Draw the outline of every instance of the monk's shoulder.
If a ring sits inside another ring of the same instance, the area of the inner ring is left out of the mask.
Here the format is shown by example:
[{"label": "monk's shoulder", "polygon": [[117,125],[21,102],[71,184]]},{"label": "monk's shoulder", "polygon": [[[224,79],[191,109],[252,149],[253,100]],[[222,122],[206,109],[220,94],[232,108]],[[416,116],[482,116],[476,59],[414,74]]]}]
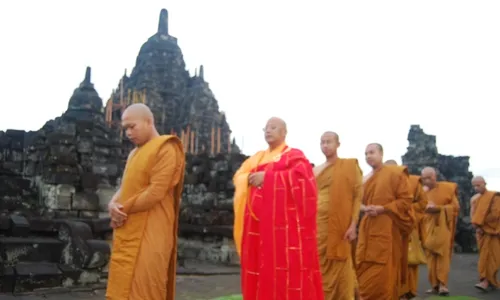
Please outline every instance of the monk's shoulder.
[{"label": "monk's shoulder", "polygon": [[406,166],[392,165],[385,165],[384,168],[389,176],[396,177],[404,177],[402,176],[409,178],[409,175],[408,170]]},{"label": "monk's shoulder", "polygon": [[341,161],[347,166],[354,168],[359,168],[359,164],[358,159],[354,158],[342,158]]},{"label": "monk's shoulder", "polygon": [[478,200],[482,195],[479,193],[477,193],[473,195],[470,200],[472,203]]},{"label": "monk's shoulder", "polygon": [[444,190],[444,192],[448,193],[457,194],[458,192],[458,186],[456,183],[452,182],[444,181],[440,181],[442,182],[438,182],[438,188]]}]

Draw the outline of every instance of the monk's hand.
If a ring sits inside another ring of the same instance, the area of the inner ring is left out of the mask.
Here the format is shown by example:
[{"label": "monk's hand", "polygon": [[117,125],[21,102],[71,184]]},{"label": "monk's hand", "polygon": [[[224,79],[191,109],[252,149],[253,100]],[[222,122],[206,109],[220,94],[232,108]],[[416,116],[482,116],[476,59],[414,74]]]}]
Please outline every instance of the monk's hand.
[{"label": "monk's hand", "polygon": [[257,172],[250,174],[248,180],[250,185],[257,187],[259,187],[263,184],[265,172],[261,171],[262,172]]},{"label": "monk's hand", "polygon": [[435,213],[439,212],[439,210],[433,202],[429,202],[426,207],[425,212],[430,213]]},{"label": "monk's hand", "polygon": [[355,240],[357,236],[356,230],[356,226],[355,224],[351,224],[347,230],[344,236],[344,240],[347,240],[351,242]]},{"label": "monk's hand", "polygon": [[123,207],[121,204],[115,202],[111,202],[108,206],[109,214],[112,222],[113,222],[117,225],[122,226],[124,222],[125,222],[127,218],[127,214],[126,214],[122,211]]},{"label": "monk's hand", "polygon": [[111,219],[110,226],[112,229],[116,229],[124,225],[124,222],[116,222],[112,220]]},{"label": "monk's hand", "polygon": [[484,233],[484,232],[481,228],[477,228],[476,230],[476,234],[478,237],[482,237]]}]

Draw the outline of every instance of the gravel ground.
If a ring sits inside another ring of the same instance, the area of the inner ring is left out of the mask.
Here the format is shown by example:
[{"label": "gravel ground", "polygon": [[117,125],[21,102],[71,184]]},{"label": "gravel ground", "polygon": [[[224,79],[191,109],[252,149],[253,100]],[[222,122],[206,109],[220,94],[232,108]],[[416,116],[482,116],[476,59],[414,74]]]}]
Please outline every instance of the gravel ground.
[{"label": "gravel ground", "polygon": [[[177,295],[176,300],[206,300],[228,295],[237,294],[240,292],[240,280],[238,275],[207,275],[197,276],[181,275],[177,277]],[[477,259],[477,255],[468,255],[456,254],[454,256],[449,285],[451,296],[468,296],[474,298],[459,298],[463,300],[467,299],[496,300],[500,299],[500,291],[496,291],[485,294],[478,291],[474,288],[477,278],[476,263]],[[0,295],[0,300],[40,300],[42,299],[55,300],[80,299],[85,300],[104,300],[104,290],[97,290],[92,292],[77,292],[62,294],[31,296],[14,296]],[[428,287],[426,270],[423,266],[420,273],[420,284],[419,291],[423,297]],[[218,271],[217,267],[211,267],[211,273],[221,273],[235,271],[222,268]],[[454,297],[449,297],[446,299],[459,299]],[[417,299],[431,299],[426,297]]]}]

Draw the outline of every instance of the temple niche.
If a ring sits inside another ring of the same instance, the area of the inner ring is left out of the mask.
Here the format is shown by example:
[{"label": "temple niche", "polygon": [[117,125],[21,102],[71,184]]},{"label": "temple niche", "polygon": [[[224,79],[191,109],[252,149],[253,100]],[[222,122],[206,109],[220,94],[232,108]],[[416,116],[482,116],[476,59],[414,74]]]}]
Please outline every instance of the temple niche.
[{"label": "temple niche", "polygon": [[160,13],[157,32],[146,41],[140,49],[135,66],[130,75],[124,74],[112,94],[106,105],[106,119],[110,127],[123,136],[119,124],[121,114],[126,107],[133,103],[144,103],[150,107],[154,113],[156,126],[161,134],[175,134],[182,138],[187,153],[193,154],[202,152],[213,154],[224,152],[239,151],[231,139],[231,130],[224,113],[220,111],[218,104],[208,84],[205,80],[205,71],[203,66],[199,67],[192,77],[187,71],[182,52],[175,37],[169,34],[168,27],[168,12],[164,8]]},{"label": "temple niche", "polygon": [[410,174],[420,175],[421,170],[427,166],[437,169],[439,182],[443,180],[457,183],[459,190],[460,211],[455,240],[455,250],[458,252],[473,252],[477,250],[472,227],[469,216],[470,208],[470,199],[474,193],[471,181],[474,175],[469,170],[469,156],[457,156],[443,155],[438,152],[436,141],[436,136],[426,134],[419,125],[412,125],[409,130],[407,151],[402,157],[403,164],[407,166]]}]

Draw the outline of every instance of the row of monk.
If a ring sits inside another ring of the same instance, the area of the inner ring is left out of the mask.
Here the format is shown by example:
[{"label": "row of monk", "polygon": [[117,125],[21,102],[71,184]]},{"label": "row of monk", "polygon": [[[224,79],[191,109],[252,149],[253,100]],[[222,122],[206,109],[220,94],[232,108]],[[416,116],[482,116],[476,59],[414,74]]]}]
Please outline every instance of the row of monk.
[{"label": "row of monk", "polygon": [[[409,267],[412,255],[428,263],[432,290],[445,293],[452,247],[452,239],[458,207],[455,184],[435,182],[435,171],[426,168],[421,179],[427,190],[410,178],[405,168],[382,164],[382,146],[370,143],[366,151],[366,158],[373,171],[363,179],[356,159],[339,159],[335,154],[339,143],[337,134],[327,133],[322,136],[322,147],[328,161],[314,169],[301,151],[285,145],[286,125],[281,119],[271,118],[266,125],[265,136],[270,148],[251,156],[234,176],[235,192],[234,200],[235,214],[234,236],[241,263],[242,292],[245,300],[293,300],[352,299],[356,290],[364,300],[397,299],[405,293],[413,293],[416,269]],[[121,120],[127,136],[136,146],[129,154],[120,187],[109,203],[108,208],[114,231],[106,300],[175,300],[175,286],[178,222],[180,199],[182,193],[185,163],[184,148],[180,139],[172,135],[160,136],[156,129],[153,115],[145,103],[131,104],[123,113]],[[480,274],[482,287],[498,284],[492,274],[498,269],[499,251],[498,223],[500,201],[489,198],[490,192],[474,199],[474,220],[481,246]],[[427,253],[425,257],[412,250],[411,244],[424,245]],[[363,215],[359,224],[359,237],[356,229],[361,210]],[[480,190],[485,185],[476,181],[475,186]],[[425,231],[422,239],[416,232]]]},{"label": "row of monk", "polygon": [[[410,299],[416,297],[419,265],[427,264],[430,294],[448,295],[448,276],[453,251],[455,230],[459,209],[457,185],[451,182],[437,182],[435,169],[426,166],[420,176],[409,175],[406,167],[397,165],[394,160],[383,162],[383,147],[376,143],[369,144],[365,150],[366,161],[373,169],[364,177],[356,159],[345,159],[337,157],[337,149],[340,145],[339,136],[333,132],[325,132],[321,138],[321,149],[326,158],[326,162],[313,168],[301,151],[287,146],[285,141],[287,132],[285,121],[272,117],[265,127],[265,138],[269,148],[248,158],[234,176],[235,193],[234,204],[235,215],[234,238],[241,261],[243,298],[247,300],[260,299],[308,299],[349,300],[353,299],[376,300]],[[472,222],[477,229],[476,234],[480,250],[478,288],[485,291],[499,285],[496,276],[500,266],[500,194],[487,190],[483,177],[474,177],[473,184],[477,192],[472,201]]]}]

